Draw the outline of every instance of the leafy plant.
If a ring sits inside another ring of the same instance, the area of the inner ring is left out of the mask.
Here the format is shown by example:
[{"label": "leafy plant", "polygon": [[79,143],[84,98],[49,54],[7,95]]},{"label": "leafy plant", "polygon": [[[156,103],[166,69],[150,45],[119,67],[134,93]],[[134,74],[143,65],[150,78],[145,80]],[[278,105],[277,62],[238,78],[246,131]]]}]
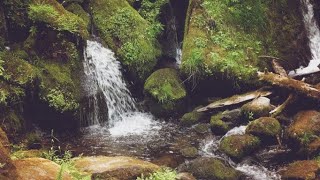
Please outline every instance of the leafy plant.
[{"label": "leafy plant", "polygon": [[142,176],[137,178],[137,180],[175,180],[177,177],[177,172],[174,170],[168,168],[164,168],[160,170],[151,174],[151,175],[147,177],[143,177],[145,176],[143,174]]}]

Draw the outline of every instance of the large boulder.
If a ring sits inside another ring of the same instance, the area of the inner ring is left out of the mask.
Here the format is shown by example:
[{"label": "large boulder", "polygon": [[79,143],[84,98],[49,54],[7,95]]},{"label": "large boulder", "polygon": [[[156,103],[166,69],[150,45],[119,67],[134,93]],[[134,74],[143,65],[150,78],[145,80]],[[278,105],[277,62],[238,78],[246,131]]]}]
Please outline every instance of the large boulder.
[{"label": "large boulder", "polygon": [[290,125],[287,130],[287,134],[289,138],[290,139],[296,144],[300,145],[300,147],[302,147],[306,146],[312,142],[317,139],[318,136],[320,136],[320,113],[316,111],[312,110],[307,110],[309,111],[304,111],[300,112],[295,116],[293,121]]},{"label": "large boulder", "polygon": [[90,1],[90,7],[92,11],[92,18],[100,36],[113,51],[117,54],[124,65],[128,67],[131,74],[138,80],[142,82],[149,76],[156,64],[157,60],[161,53],[160,47],[156,37],[161,32],[153,28],[152,24],[145,19],[125,0],[96,0],[94,1]]},{"label": "large boulder", "polygon": [[160,167],[152,163],[133,158],[120,156],[118,157],[111,157],[97,156],[95,157],[85,157],[74,159],[74,165],[78,170],[92,174],[93,179],[97,178],[102,179],[117,179],[119,180],[134,179],[141,176],[141,174],[147,175],[155,171],[160,169]]},{"label": "large boulder", "polygon": [[223,152],[232,158],[239,160],[248,155],[254,151],[260,146],[260,142],[259,138],[254,136],[245,134],[246,135],[234,135],[223,138],[220,144],[219,149],[219,150]]},{"label": "large boulder", "polygon": [[10,157],[10,153],[8,145],[10,145],[5,133],[3,132],[1,128],[0,129],[0,166],[0,179],[2,178],[6,180],[7,179],[11,179],[7,177],[9,177],[9,175],[10,171],[12,175],[10,176],[13,178],[15,178],[15,174],[14,172],[15,168],[12,161]]},{"label": "large boulder", "polygon": [[293,163],[289,164],[289,165],[285,170],[281,172],[281,175],[282,179],[287,180],[293,180],[291,179],[300,180],[304,180],[306,179],[311,180],[315,180],[320,178],[320,167],[318,162],[317,161],[309,160],[310,161],[304,160],[306,161],[297,161]]},{"label": "large boulder", "polygon": [[274,118],[268,117],[262,117],[260,118],[255,120],[249,123],[249,124],[246,129],[246,133],[254,135],[260,137],[262,141],[263,140],[271,138],[275,139],[277,135],[279,135],[281,132],[281,126],[278,120]]},{"label": "large boulder", "polygon": [[212,179],[219,180],[236,180],[240,179],[241,175],[241,173],[233,168],[225,162],[219,159],[215,158],[207,158],[201,157],[189,162],[187,162],[179,166],[178,169],[181,172],[189,172],[193,174],[197,179],[201,179],[212,180]]},{"label": "large boulder", "polygon": [[217,135],[221,135],[226,133],[227,132],[231,129],[230,123],[228,123],[224,121],[223,122],[223,117],[224,117],[222,113],[221,113],[211,116],[210,121],[210,126],[213,133]]},{"label": "large boulder", "polygon": [[247,119],[252,120],[257,118],[264,117],[268,116],[270,111],[272,110],[272,107],[270,103],[270,99],[265,97],[260,97],[242,106],[241,109],[243,114]]},{"label": "large boulder", "polygon": [[[41,158],[27,158],[25,159],[12,161],[16,169],[17,178],[15,179],[22,180],[31,180],[29,179],[38,180],[45,180],[43,179],[50,180],[56,180],[60,175],[62,168],[61,166],[49,160]],[[62,172],[61,177],[61,179],[66,180],[72,180],[72,177],[66,172]]]},{"label": "large boulder", "polygon": [[182,81],[179,76],[178,72],[174,69],[166,68],[158,70],[151,75],[146,81],[144,85],[144,91],[148,98],[148,102],[150,106],[152,112],[157,115],[170,115],[173,113],[180,111],[184,103],[185,98],[187,94],[184,86]]}]

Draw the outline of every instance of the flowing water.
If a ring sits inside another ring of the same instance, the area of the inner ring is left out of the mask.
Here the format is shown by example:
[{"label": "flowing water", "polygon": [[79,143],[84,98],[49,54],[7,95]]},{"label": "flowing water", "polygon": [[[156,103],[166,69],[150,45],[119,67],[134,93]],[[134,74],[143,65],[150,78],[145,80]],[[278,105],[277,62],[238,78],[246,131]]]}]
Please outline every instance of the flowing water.
[{"label": "flowing water", "polygon": [[319,71],[320,59],[320,31],[315,18],[314,13],[314,8],[310,1],[311,0],[301,0],[304,23],[306,30],[308,34],[309,42],[309,47],[311,51],[312,58],[309,63],[307,67],[302,67],[293,71],[289,72],[289,76],[298,76]]},{"label": "flowing water", "polygon": [[213,157],[220,158],[227,161],[231,166],[245,174],[247,177],[247,179],[258,180],[279,180],[280,176],[276,173],[272,171],[269,170],[253,160],[247,159],[242,162],[238,163],[238,164],[234,162],[228,157],[225,154],[218,152],[218,150],[221,140],[225,137],[231,136],[234,135],[241,135],[245,134],[245,130],[247,126],[241,126],[233,128],[229,131],[223,136],[219,138],[220,137],[209,136],[202,144],[202,155],[208,157]]},{"label": "flowing water", "polygon": [[[89,126],[97,125],[101,122],[108,122],[109,133],[114,136],[119,136],[131,134],[139,134],[146,133],[150,130],[159,129],[158,124],[154,119],[152,115],[148,113],[139,112],[135,101],[132,97],[123,78],[121,70],[121,65],[111,50],[104,47],[98,42],[89,40],[85,49],[84,69],[86,82],[85,89],[93,102],[94,103],[89,103],[93,106],[89,112],[83,112],[94,114],[86,120]],[[98,101],[98,93],[101,92],[107,107],[101,107]],[[108,117],[98,116],[98,112],[102,110],[103,108],[107,110]],[[95,132],[98,128],[93,128]],[[105,126],[103,123],[101,126]],[[106,119],[101,119],[102,118],[108,118]]]},{"label": "flowing water", "polygon": [[[219,152],[218,149],[221,139],[228,136],[245,133],[246,126],[237,127],[231,130],[222,137],[213,136],[209,130],[206,134],[199,134],[192,128],[182,128],[178,125],[167,121],[156,119],[149,113],[140,111],[135,101],[127,87],[122,75],[121,69],[121,65],[117,60],[113,52],[95,41],[87,41],[87,46],[85,52],[84,70],[85,74],[84,83],[86,92],[89,97],[90,107],[87,112],[81,112],[91,114],[85,124],[90,126],[83,129],[82,134],[73,137],[61,138],[69,140],[64,144],[76,154],[82,153],[85,155],[119,155],[134,156],[162,163],[163,159],[174,159],[170,161],[177,163],[171,167],[176,167],[185,160],[180,154],[181,148],[190,146],[201,147],[200,156],[221,158],[227,161],[236,169],[244,173],[248,179],[280,179],[276,174],[255,162],[247,160],[237,164],[225,155]],[[107,108],[107,116],[101,116],[100,112]],[[177,54],[182,54],[177,49]],[[181,57],[176,56],[178,61]],[[105,102],[106,107],[102,106]],[[100,123],[108,121],[108,123]]]}]

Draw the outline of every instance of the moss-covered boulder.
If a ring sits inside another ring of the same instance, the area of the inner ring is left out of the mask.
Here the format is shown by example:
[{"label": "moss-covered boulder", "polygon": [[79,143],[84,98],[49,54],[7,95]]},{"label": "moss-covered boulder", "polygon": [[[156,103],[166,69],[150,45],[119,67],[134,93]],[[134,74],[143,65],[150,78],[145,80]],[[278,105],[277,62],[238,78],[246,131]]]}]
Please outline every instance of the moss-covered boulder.
[{"label": "moss-covered boulder", "polygon": [[254,151],[259,148],[260,144],[261,144],[259,138],[254,136],[245,134],[246,135],[234,135],[223,138],[220,144],[219,149],[219,150],[223,152],[232,158],[239,160],[248,155]]},{"label": "moss-covered boulder", "polygon": [[[295,116],[293,121],[290,125],[287,130],[287,134],[289,138],[293,141],[293,144],[298,144],[298,147],[305,147],[320,136],[320,113],[316,111],[312,110],[307,110],[309,111],[304,111],[300,112]],[[297,145],[293,147],[297,148]]]},{"label": "moss-covered boulder", "polygon": [[311,160],[309,161],[305,160],[307,161],[297,161],[288,165],[288,167],[286,167],[286,169],[281,172],[281,178],[285,180],[297,179],[298,180],[307,180],[305,179],[311,180],[315,180],[320,178],[320,174],[319,176],[320,171],[320,167],[319,162]]},{"label": "moss-covered boulder", "polygon": [[206,123],[201,123],[196,125],[192,128],[196,131],[194,132],[197,132],[199,134],[205,134],[210,132],[209,128],[210,130],[210,125]]},{"label": "moss-covered boulder", "polygon": [[137,77],[141,81],[145,80],[152,71],[152,70],[156,64],[157,57],[160,57],[161,52],[159,44],[156,38],[159,32],[150,22],[146,20],[125,0],[97,0],[89,2],[92,10],[93,21],[101,37],[114,52],[119,56],[122,63],[128,67],[131,73]]},{"label": "moss-covered boulder", "polygon": [[[180,108],[181,109],[187,94],[184,86],[182,80],[181,80],[177,71],[169,68],[168,68],[158,70],[151,75],[146,81],[144,85],[144,89],[145,93],[149,99],[149,103],[151,103],[151,110],[154,114],[159,115],[161,114],[166,115],[173,115],[169,113],[179,112]],[[191,118],[194,122],[196,118]]]},{"label": "moss-covered boulder", "polygon": [[211,116],[210,122],[210,126],[213,133],[217,135],[221,135],[224,134],[231,129],[231,128],[228,123],[222,120],[223,116],[222,113],[218,113],[218,114]]},{"label": "moss-covered boulder", "polygon": [[241,173],[233,168],[229,165],[221,160],[216,158],[207,158],[201,157],[187,163],[183,164],[178,167],[179,172],[189,172],[193,174],[197,179],[207,179],[226,180],[237,180],[241,178]]},{"label": "moss-covered boulder", "polygon": [[160,169],[160,167],[154,164],[148,162],[133,158],[127,157],[110,157],[99,156],[95,157],[85,157],[74,159],[75,166],[78,170],[92,174],[93,179],[99,178],[97,179],[135,179],[143,174],[146,176],[151,173],[155,171]]},{"label": "moss-covered boulder", "polygon": [[261,140],[266,140],[269,138],[273,138],[275,141],[276,136],[280,135],[281,131],[281,126],[278,120],[274,118],[268,117],[262,117],[260,118],[255,120],[249,123],[249,124],[246,129],[246,133],[254,135],[260,137]]},{"label": "moss-covered boulder", "polygon": [[84,39],[86,39],[90,36],[87,30],[88,25],[86,21],[79,16],[76,15],[68,11],[59,3],[55,0],[43,0],[41,1],[37,0],[33,0],[30,4],[28,14],[29,18],[33,20],[33,21],[45,23],[49,25],[51,27],[60,31],[66,31],[80,36]]},{"label": "moss-covered boulder", "polygon": [[198,151],[197,148],[193,147],[188,147],[181,149],[180,152],[182,156],[189,158],[194,158],[198,155]]},{"label": "moss-covered boulder", "polygon": [[202,112],[192,111],[193,112],[189,112],[183,115],[180,120],[181,125],[186,126],[190,126],[200,122],[201,120],[202,118],[203,120],[204,114]]},{"label": "moss-covered boulder", "polygon": [[262,117],[266,117],[269,116],[269,113],[272,109],[272,107],[270,103],[270,99],[265,97],[260,97],[246,104],[241,107],[242,113],[246,119],[251,120]]}]

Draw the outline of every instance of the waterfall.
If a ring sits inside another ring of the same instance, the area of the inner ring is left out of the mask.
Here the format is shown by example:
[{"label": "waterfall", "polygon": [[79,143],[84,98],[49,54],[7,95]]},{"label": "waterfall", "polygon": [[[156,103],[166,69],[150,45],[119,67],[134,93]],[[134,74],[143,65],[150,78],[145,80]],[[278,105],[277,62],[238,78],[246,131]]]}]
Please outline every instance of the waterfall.
[{"label": "waterfall", "polygon": [[[152,115],[151,114],[139,112],[136,103],[127,87],[122,75],[121,68],[121,64],[117,60],[114,53],[111,50],[104,47],[99,42],[87,40],[87,46],[85,49],[83,66],[84,64],[85,82],[85,90],[88,96],[93,97],[91,98],[92,103],[90,103],[93,107],[89,109],[87,113],[92,113],[91,119],[87,119],[87,125],[96,125],[100,122],[106,121],[106,119],[100,120],[105,117],[98,117],[98,112],[107,108],[108,114],[107,112],[108,127],[111,135],[119,136],[129,134],[133,134],[142,133],[148,130],[150,126],[156,123]],[[101,107],[98,101],[99,91],[102,95],[107,107]]]},{"label": "waterfall", "polygon": [[301,0],[302,7],[303,11],[304,24],[307,32],[308,34],[310,51],[311,51],[312,58],[309,63],[307,67],[301,67],[298,69],[289,72],[289,76],[293,77],[295,76],[299,76],[310,73],[316,72],[320,70],[318,66],[320,65],[320,31],[315,18],[313,5],[311,4],[310,0]]}]

